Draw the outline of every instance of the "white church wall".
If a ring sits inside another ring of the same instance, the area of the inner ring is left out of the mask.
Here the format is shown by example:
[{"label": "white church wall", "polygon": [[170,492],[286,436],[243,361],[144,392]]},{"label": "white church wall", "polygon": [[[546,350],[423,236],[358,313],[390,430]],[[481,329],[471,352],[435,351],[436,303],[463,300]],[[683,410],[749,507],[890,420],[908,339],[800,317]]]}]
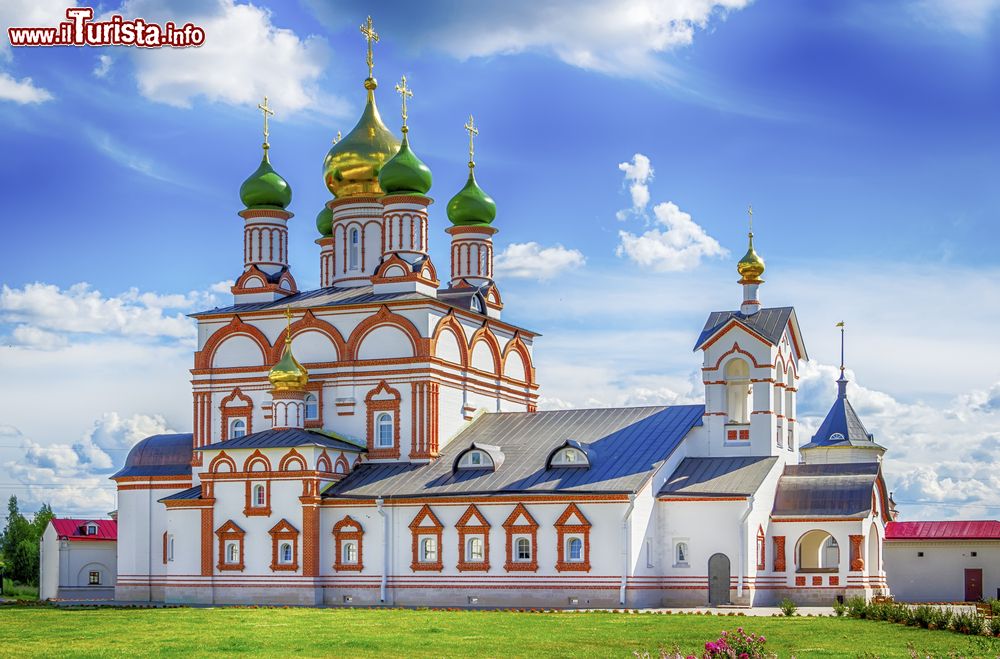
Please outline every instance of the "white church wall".
[{"label": "white church wall", "polygon": [[293,354],[300,363],[333,362],[338,360],[337,349],[330,337],[324,333],[316,330],[298,332],[293,336],[292,346]]},{"label": "white church wall", "polygon": [[358,359],[364,360],[414,357],[414,348],[409,336],[396,326],[384,325],[373,329],[364,336],[358,349]]},{"label": "white church wall", "polygon": [[216,348],[212,356],[211,368],[219,368],[261,366],[265,364],[266,357],[262,352],[260,346],[252,339],[246,335],[236,334],[224,339]]},{"label": "white church wall", "polygon": [[434,356],[455,364],[461,364],[461,353],[459,343],[459,339],[451,329],[444,329],[438,337],[436,343]]},{"label": "white church wall", "polygon": [[993,540],[967,541],[929,540],[903,541],[891,540],[883,544],[885,571],[889,589],[894,599],[907,602],[957,602],[966,601],[966,570],[982,570],[982,594],[984,598],[1000,597],[1000,541]]}]

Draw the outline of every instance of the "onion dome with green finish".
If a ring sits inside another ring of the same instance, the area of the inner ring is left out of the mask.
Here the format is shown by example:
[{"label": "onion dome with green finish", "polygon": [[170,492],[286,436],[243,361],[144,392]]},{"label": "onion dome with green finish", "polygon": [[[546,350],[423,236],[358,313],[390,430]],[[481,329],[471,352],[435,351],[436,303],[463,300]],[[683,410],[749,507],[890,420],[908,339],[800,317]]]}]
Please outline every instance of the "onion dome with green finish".
[{"label": "onion dome with green finish", "polygon": [[316,226],[318,231],[322,237],[330,237],[332,234],[332,212],[329,207],[325,206],[316,217]]},{"label": "onion dome with green finish", "polygon": [[255,172],[242,183],[240,190],[240,199],[247,209],[265,208],[285,209],[291,202],[292,193],[290,185],[271,166],[266,149],[261,163]]},{"label": "onion dome with green finish", "polygon": [[449,202],[447,206],[447,215],[452,224],[458,226],[485,226],[491,224],[496,215],[496,205],[493,199],[480,188],[476,181],[474,174],[474,166],[470,163],[468,180],[466,184]]},{"label": "onion dome with green finish", "polygon": [[337,199],[361,195],[381,195],[383,191],[379,184],[379,174],[382,166],[399,151],[400,142],[384,125],[377,108],[374,95],[378,83],[370,76],[365,82],[367,97],[365,108],[356,126],[330,149],[324,161],[324,182]]},{"label": "onion dome with green finish", "polygon": [[430,170],[415,154],[410,148],[408,141],[408,133],[404,130],[402,143],[397,153],[382,168],[379,174],[378,181],[381,188],[386,194],[409,194],[426,195],[432,184],[432,175]]}]

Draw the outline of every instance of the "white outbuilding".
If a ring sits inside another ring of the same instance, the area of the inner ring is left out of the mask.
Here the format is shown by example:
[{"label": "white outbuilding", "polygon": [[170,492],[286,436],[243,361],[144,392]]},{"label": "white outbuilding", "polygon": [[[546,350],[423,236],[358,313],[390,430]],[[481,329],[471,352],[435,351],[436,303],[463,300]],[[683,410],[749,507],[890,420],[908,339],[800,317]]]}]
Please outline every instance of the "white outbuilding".
[{"label": "white outbuilding", "polygon": [[59,599],[84,600],[113,599],[117,574],[117,521],[107,519],[96,520],[55,518],[50,521],[43,533],[40,545],[40,569],[39,596],[40,600]]}]

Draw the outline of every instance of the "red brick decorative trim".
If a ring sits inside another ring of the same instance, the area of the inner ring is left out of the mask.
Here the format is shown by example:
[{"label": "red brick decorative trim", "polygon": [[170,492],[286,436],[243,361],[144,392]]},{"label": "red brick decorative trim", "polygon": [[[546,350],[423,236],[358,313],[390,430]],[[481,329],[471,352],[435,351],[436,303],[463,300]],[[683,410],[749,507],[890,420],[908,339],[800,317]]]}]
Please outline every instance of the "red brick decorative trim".
[{"label": "red brick decorative trim", "polygon": [[[333,534],[335,541],[335,561],[333,568],[338,572],[363,570],[363,529],[360,523],[355,520],[348,514],[333,526]],[[353,563],[346,563],[343,559],[343,545],[344,541],[355,541],[357,546],[357,561]]]},{"label": "red brick decorative trim", "polygon": [[347,343],[347,354],[349,360],[358,360],[358,350],[365,336],[374,329],[380,326],[387,325],[394,326],[402,331],[410,338],[414,356],[419,357],[427,357],[429,353],[429,346],[430,340],[421,336],[418,330],[410,320],[389,310],[387,306],[382,305],[377,312],[359,323],[352,333]]},{"label": "red brick decorative trim", "polygon": [[[506,561],[504,567],[505,571],[537,571],[538,567],[537,558],[537,530],[539,525],[530,514],[523,503],[518,503],[502,525],[506,533]],[[528,535],[531,543],[531,561],[514,561],[514,535]]]},{"label": "red brick decorative trim", "polygon": [[438,456],[438,422],[439,384],[433,381],[423,382],[411,382],[411,396],[410,400],[411,416],[411,449],[409,455],[410,459],[430,459]]},{"label": "red brick decorative trim", "polygon": [[525,379],[526,383],[531,384],[535,382],[535,369],[532,362],[530,353],[526,345],[521,338],[520,334],[518,331],[504,348],[502,355],[501,374],[506,374],[506,361],[511,352],[517,352],[521,358],[525,373]]},{"label": "red brick decorative trim", "polygon": [[805,586],[806,584],[806,580],[805,576],[796,576],[795,579],[795,585],[798,586]]},{"label": "red brick decorative trim", "polygon": [[292,471],[304,471],[307,467],[305,457],[293,448],[280,459],[278,472]]},{"label": "red brick decorative trim", "polygon": [[[471,571],[488,571],[490,567],[490,532],[491,526],[488,521],[474,504],[468,507],[456,525],[458,533],[458,561],[457,568],[460,572]],[[483,538],[483,561],[467,561],[466,552],[467,536],[476,536],[480,534]]]},{"label": "red brick decorative trim", "polygon": [[341,361],[347,358],[347,343],[337,328],[328,322],[316,317],[311,310],[307,310],[303,316],[292,323],[290,327],[283,330],[276,339],[270,352],[270,364],[276,363],[281,358],[286,338],[290,330],[293,341],[298,334],[308,331],[317,331],[327,336],[335,346],[336,352],[336,360],[329,361]]},{"label": "red brick decorative trim", "polygon": [[474,332],[469,342],[469,351],[470,367],[475,368],[472,364],[473,357],[477,343],[484,341],[489,349],[493,359],[493,371],[486,371],[492,375],[502,376],[502,356],[498,339],[491,329],[489,321],[486,319],[481,327]]},{"label": "red brick decorative trim", "polygon": [[[245,548],[244,543],[245,531],[237,525],[231,519],[222,525],[215,533],[218,539],[218,553],[219,557],[217,569],[221,571],[244,571],[245,567]],[[225,549],[227,541],[232,541],[234,540],[238,542],[239,558],[239,563],[227,563]]]},{"label": "red brick decorative trim", "polygon": [[201,576],[213,576],[213,537],[214,515],[214,499],[208,499],[203,502],[209,505],[201,509]]},{"label": "red brick decorative trim", "polygon": [[319,472],[329,473],[333,471],[331,459],[326,450],[324,449],[317,460],[316,470]]},{"label": "red brick decorative trim", "polygon": [[[400,457],[400,429],[401,423],[400,412],[401,396],[399,391],[389,386],[383,379],[376,387],[367,394],[365,398],[367,421],[367,455],[369,459],[396,459]],[[376,443],[376,435],[377,431],[376,420],[379,412],[392,412],[393,418],[393,447],[378,447]],[[375,396],[389,396],[389,399],[375,400]]]},{"label": "red brick decorative trim", "polygon": [[759,526],[756,538],[757,560],[757,564],[756,566],[757,570],[766,570],[766,537],[762,526]]},{"label": "red brick decorative trim", "polygon": [[220,468],[224,465],[228,466],[228,472],[236,472],[237,468],[235,460],[224,451],[222,451],[213,458],[209,465],[208,471],[212,473],[226,473]]},{"label": "red brick decorative trim", "polygon": [[864,561],[861,549],[864,537],[863,535],[852,535],[849,536],[850,544],[850,571],[864,571]]},{"label": "red brick decorative trim", "polygon": [[162,536],[162,564],[166,565],[168,561],[168,534],[165,530]]},{"label": "red brick decorative trim", "polygon": [[[412,561],[410,567],[412,571],[436,571],[440,572],[443,568],[443,554],[442,538],[443,526],[431,509],[429,505],[424,505],[414,518],[409,525],[412,541]],[[420,541],[427,536],[436,537],[437,557],[435,562],[420,561]],[[430,520],[430,525],[423,525],[424,520]]]},{"label": "red brick decorative trim", "polygon": [[311,494],[300,497],[300,502],[302,506],[303,532],[302,563],[302,575],[308,577],[314,577],[319,575],[319,557],[320,551],[319,528],[320,523],[319,508],[318,485],[317,481],[308,481],[313,484],[309,487]]},{"label": "red brick decorative trim", "polygon": [[[223,441],[230,439],[229,428],[231,420],[235,418],[242,418],[246,423],[246,434],[252,433],[253,405],[252,399],[244,394],[238,386],[226,397],[222,399],[219,406],[220,420],[220,436]],[[232,404],[237,401],[243,404]]]},{"label": "red brick decorative trim", "polygon": [[[257,448],[245,461],[243,467],[243,472],[252,472],[257,471],[268,472],[272,471],[271,463],[267,457]],[[264,468],[259,470],[252,468],[257,464],[262,464]]]},{"label": "red brick decorative trim", "polygon": [[782,572],[786,571],[785,542],[785,536],[773,536],[774,552],[774,565],[773,570],[776,572]]},{"label": "red brick decorative trim", "polygon": [[838,586],[839,584],[839,577],[837,576],[830,576],[829,579],[829,585],[832,586]]},{"label": "red brick decorative trim", "polygon": [[[244,515],[248,517],[262,516],[266,517],[271,515],[271,482],[269,479],[259,481],[247,480],[245,486],[245,502]],[[257,485],[264,486],[264,505],[260,506],[256,505],[253,492]]]},{"label": "red brick decorative trim", "polygon": [[[284,518],[273,527],[268,532],[272,540],[272,561],[270,567],[271,571],[297,571],[299,567],[298,562],[299,550],[298,545],[299,531]],[[285,564],[280,562],[279,550],[281,543],[290,541],[292,550],[292,562]]]},{"label": "red brick decorative trim", "polygon": [[217,348],[226,339],[235,335],[244,335],[249,337],[257,344],[261,351],[262,363],[268,363],[267,359],[272,347],[264,334],[255,326],[245,323],[238,315],[234,315],[230,323],[214,332],[208,339],[201,351],[196,352],[194,356],[194,369],[206,369],[211,367],[212,359]]},{"label": "red brick decorative trim", "polygon": [[467,368],[469,363],[469,351],[465,333],[453,310],[452,310],[438,321],[432,337],[430,341],[429,354],[436,355],[437,347],[437,343],[442,333],[449,331],[453,334],[459,349],[460,362],[463,368]]},{"label": "red brick decorative trim", "polygon": [[[591,524],[586,518],[575,503],[571,503],[559,517],[554,525],[557,531],[558,553],[556,568],[558,572],[571,571],[590,572],[590,534]],[[567,537],[577,535],[582,536],[583,546],[582,561],[569,561],[567,554]]]}]

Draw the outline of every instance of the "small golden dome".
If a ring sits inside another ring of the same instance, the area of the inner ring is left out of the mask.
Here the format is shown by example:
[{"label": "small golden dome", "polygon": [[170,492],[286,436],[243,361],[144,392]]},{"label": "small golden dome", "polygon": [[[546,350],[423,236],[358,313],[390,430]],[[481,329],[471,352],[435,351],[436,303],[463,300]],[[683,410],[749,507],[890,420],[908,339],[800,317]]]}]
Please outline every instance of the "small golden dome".
[{"label": "small golden dome", "polygon": [[309,377],[306,369],[297,361],[292,353],[290,339],[286,339],[285,347],[282,357],[270,370],[268,377],[274,391],[303,391],[307,385]]},{"label": "small golden dome", "polygon": [[324,182],[337,199],[360,195],[381,195],[383,192],[379,184],[380,169],[399,151],[400,142],[383,123],[375,102],[374,91],[377,85],[375,78],[368,78],[365,82],[367,101],[361,117],[356,126],[330,149],[324,161]]},{"label": "small golden dome", "polygon": [[741,277],[740,283],[763,283],[761,276],[765,270],[765,262],[756,252],[753,245],[753,232],[748,233],[749,241],[749,246],[747,252],[738,262],[737,269]]}]

